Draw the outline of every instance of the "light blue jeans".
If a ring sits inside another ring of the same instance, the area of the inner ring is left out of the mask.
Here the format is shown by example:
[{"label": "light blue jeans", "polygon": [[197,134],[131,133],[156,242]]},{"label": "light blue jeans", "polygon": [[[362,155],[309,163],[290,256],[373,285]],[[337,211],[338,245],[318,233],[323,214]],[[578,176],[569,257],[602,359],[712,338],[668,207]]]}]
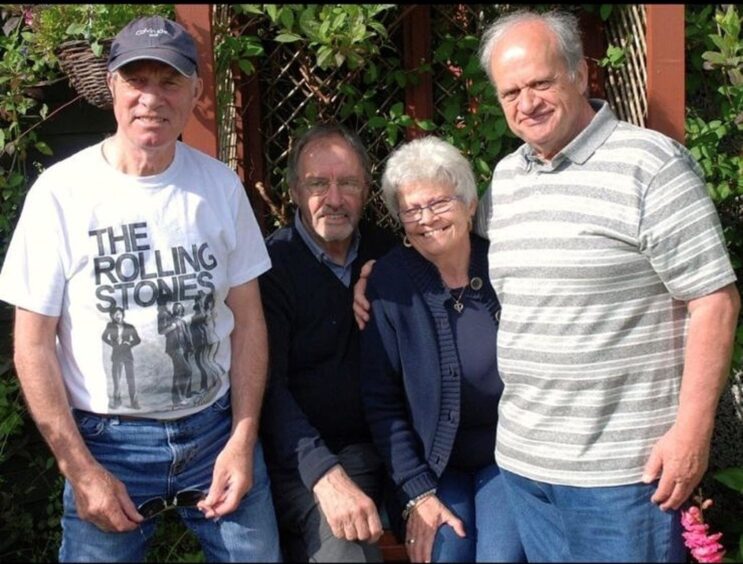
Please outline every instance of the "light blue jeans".
[{"label": "light blue jeans", "polygon": [[[172,498],[176,492],[187,489],[200,489],[206,492],[210,486],[214,461],[229,437],[231,429],[230,396],[229,392],[211,406],[194,415],[171,421],[160,421],[149,419],[132,420],[73,411],[79,429],[94,458],[124,483],[135,506],[153,497]],[[197,508],[177,508],[184,523],[199,539],[207,561],[278,562],[280,558],[277,526],[270,491],[270,485],[261,447],[258,443],[254,452],[254,484],[236,511],[215,521],[205,519]],[[73,489],[66,482],[64,492],[63,537],[58,558],[62,562],[119,562],[144,561],[147,548],[156,528],[157,517],[145,521],[135,530],[124,533],[104,532],[93,524],[78,518]]]},{"label": "light blue jeans", "polygon": [[515,512],[520,535],[529,562],[686,562],[686,554],[681,534],[680,511],[663,512],[650,500],[658,483],[646,484],[641,483],[622,486],[584,488],[554,485],[533,480],[502,470],[507,492]]},{"label": "light blue jeans", "polygon": [[462,540],[449,525],[442,525],[437,531],[432,551],[432,562],[525,562],[525,556],[520,542],[515,520],[507,499],[502,477],[497,465],[493,464],[476,471],[469,472],[450,469],[446,469],[439,479],[436,495],[455,515],[463,521],[467,536]]}]

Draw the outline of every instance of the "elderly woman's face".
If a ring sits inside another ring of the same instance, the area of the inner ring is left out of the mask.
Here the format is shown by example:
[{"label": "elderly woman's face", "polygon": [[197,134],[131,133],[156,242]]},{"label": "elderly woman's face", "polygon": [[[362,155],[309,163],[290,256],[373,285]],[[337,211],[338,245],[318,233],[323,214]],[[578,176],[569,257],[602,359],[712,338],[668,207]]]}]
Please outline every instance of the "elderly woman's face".
[{"label": "elderly woman's face", "polygon": [[450,184],[427,180],[421,180],[408,183],[400,187],[397,194],[401,220],[408,239],[415,249],[429,260],[459,251],[463,242],[469,237],[469,222],[477,203],[473,201],[468,206],[456,195],[454,187]]}]

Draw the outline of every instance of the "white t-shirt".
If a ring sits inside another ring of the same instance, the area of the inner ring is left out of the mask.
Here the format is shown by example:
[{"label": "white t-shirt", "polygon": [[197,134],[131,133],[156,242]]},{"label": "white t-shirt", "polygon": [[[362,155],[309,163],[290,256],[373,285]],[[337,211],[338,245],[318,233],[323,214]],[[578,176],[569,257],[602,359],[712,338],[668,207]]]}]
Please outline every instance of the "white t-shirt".
[{"label": "white t-shirt", "polygon": [[71,406],[96,413],[114,413],[168,419],[196,413],[224,394],[229,387],[230,338],[235,319],[224,301],[230,288],[252,280],[270,268],[271,263],[253,213],[239,178],[224,164],[179,142],[171,165],[159,175],[139,177],[123,174],[104,161],[101,144],[87,148],[47,169],[29,191],[0,276],[0,299],[46,316],[59,317],[57,351]]}]

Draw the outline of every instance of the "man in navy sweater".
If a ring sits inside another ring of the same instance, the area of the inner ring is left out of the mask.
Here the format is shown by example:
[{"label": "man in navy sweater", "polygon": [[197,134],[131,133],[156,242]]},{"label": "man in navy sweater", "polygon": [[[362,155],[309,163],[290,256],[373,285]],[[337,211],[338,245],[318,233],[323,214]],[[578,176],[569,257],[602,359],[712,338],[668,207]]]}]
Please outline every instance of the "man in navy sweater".
[{"label": "man in navy sweater", "polygon": [[291,561],[340,562],[382,561],[376,542],[383,532],[378,509],[383,498],[384,468],[372,444],[362,410],[359,379],[359,333],[352,314],[352,285],[357,281],[361,265],[384,254],[394,243],[393,236],[359,220],[369,194],[370,173],[367,153],[357,136],[338,125],[318,125],[309,130],[295,145],[289,158],[287,180],[297,209],[293,224],[276,231],[266,240],[273,267],[260,278],[270,344],[270,370],[261,426],[285,555]]}]

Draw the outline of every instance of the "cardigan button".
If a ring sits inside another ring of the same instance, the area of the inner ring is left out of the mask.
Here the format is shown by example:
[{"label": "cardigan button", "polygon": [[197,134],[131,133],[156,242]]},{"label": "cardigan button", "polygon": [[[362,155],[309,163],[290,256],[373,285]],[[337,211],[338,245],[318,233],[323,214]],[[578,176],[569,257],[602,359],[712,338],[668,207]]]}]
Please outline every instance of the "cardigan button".
[{"label": "cardigan button", "polygon": [[501,309],[498,309],[493,315],[495,321],[500,322],[501,314]]}]

